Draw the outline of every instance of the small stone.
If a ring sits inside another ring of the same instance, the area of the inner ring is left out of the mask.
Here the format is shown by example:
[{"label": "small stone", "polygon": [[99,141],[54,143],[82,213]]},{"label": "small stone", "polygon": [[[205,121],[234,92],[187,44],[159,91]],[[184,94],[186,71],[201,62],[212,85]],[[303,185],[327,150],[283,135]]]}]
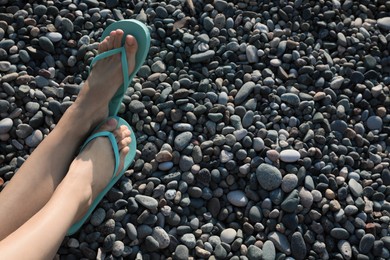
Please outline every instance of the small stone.
[{"label": "small stone", "polygon": [[250,95],[253,90],[255,86],[255,83],[251,81],[247,82],[239,89],[239,90],[236,95],[234,99],[234,103],[237,105],[241,104],[244,100],[246,100],[249,95]]},{"label": "small stone", "polygon": [[39,130],[34,130],[31,135],[26,138],[25,141],[28,146],[33,148],[37,147],[40,142],[42,141],[43,137],[43,135],[41,131]]},{"label": "small stone", "polygon": [[361,185],[362,184],[360,184],[354,179],[350,179],[348,183],[348,186],[352,193],[355,197],[360,197],[363,193],[363,189]]},{"label": "small stone", "polygon": [[[269,242],[272,244],[272,248],[271,247],[267,245],[267,248],[264,249],[264,245],[262,250],[258,247],[254,245],[249,245],[248,249],[247,254],[246,254],[249,260],[253,260],[262,259],[266,260],[275,259],[275,249],[271,241],[269,241],[269,240],[265,242]],[[268,249],[268,248],[272,249],[273,247],[274,252],[270,251],[266,252],[265,249],[269,250]],[[272,259],[271,257],[273,253],[274,257]]]},{"label": "small stone", "polygon": [[93,213],[90,221],[93,226],[98,226],[102,224],[106,216],[106,213],[104,209],[102,208],[97,208]]},{"label": "small stone", "polygon": [[382,128],[383,123],[381,118],[378,116],[370,116],[367,120],[367,127],[371,130],[381,130]]},{"label": "small stone", "polygon": [[237,232],[235,229],[231,228],[227,228],[222,231],[220,237],[222,242],[229,244],[233,242],[236,236]]},{"label": "small stone", "polygon": [[243,207],[247,205],[248,201],[248,199],[243,191],[239,190],[234,190],[236,191],[232,191],[227,194],[227,198],[229,202],[235,206],[239,207]]},{"label": "small stone", "polygon": [[285,93],[280,96],[281,100],[294,107],[298,107],[300,103],[300,99],[299,96],[293,93]]},{"label": "small stone", "polygon": [[[275,247],[272,241],[268,240],[264,242],[262,250],[262,255],[259,255],[258,251],[256,255],[252,255],[253,257],[252,259],[257,259],[269,260],[273,260],[276,258],[276,254]],[[249,254],[251,246],[253,246],[252,245],[248,247],[248,254]],[[250,260],[251,258],[248,255],[248,257]]]},{"label": "small stone", "polygon": [[117,257],[121,256],[122,255],[124,251],[124,247],[125,247],[123,242],[118,240],[114,242],[112,250],[112,254]]},{"label": "small stone", "polygon": [[9,71],[11,67],[11,63],[7,61],[0,61],[0,70],[1,72],[5,72]]},{"label": "small stone", "polygon": [[182,243],[186,245],[189,249],[191,249],[195,248],[196,244],[196,239],[194,235],[195,234],[189,233],[185,234],[180,238],[182,239],[180,239]]},{"label": "small stone", "polygon": [[208,50],[206,51],[201,53],[193,54],[190,57],[190,62],[193,63],[198,63],[207,61],[214,57],[215,53],[215,51],[213,50]]},{"label": "small stone", "polygon": [[274,190],[280,186],[282,182],[282,176],[279,170],[274,166],[268,164],[262,163],[264,164],[259,165],[256,170],[256,176],[259,183],[262,188],[268,191]]},{"label": "small stone", "polygon": [[295,150],[289,149],[288,149],[280,152],[280,160],[286,162],[295,162],[299,160],[301,156],[299,152]]},{"label": "small stone", "polygon": [[286,193],[288,193],[295,189],[298,183],[298,177],[294,174],[286,174],[283,178],[281,186],[282,190]]},{"label": "small stone", "polygon": [[57,32],[48,32],[46,35],[47,38],[54,43],[58,42],[62,40],[62,34]]},{"label": "small stone", "polygon": [[146,208],[150,210],[154,211],[156,210],[158,205],[158,201],[155,198],[139,194],[135,196],[136,201]]},{"label": "small stone", "polygon": [[346,240],[340,240],[337,245],[338,248],[343,257],[347,260],[350,260],[352,257],[352,249],[350,243]]},{"label": "small stone", "polygon": [[365,234],[360,241],[359,246],[359,252],[363,254],[365,254],[369,253],[374,244],[375,238],[375,236],[369,233],[370,234]]},{"label": "small stone", "polygon": [[174,143],[175,147],[178,151],[182,151],[190,142],[193,136],[193,134],[192,133],[187,131],[188,132],[184,132],[176,136],[175,140],[174,138]]},{"label": "small stone", "polygon": [[8,118],[5,118],[0,121],[0,134],[4,134],[9,132],[8,131],[12,128],[13,124],[13,123],[12,119]]},{"label": "small stone", "polygon": [[390,17],[384,17],[379,19],[378,18],[377,23],[378,27],[384,30],[390,31]]},{"label": "small stone", "polygon": [[256,47],[252,45],[248,45],[246,49],[246,55],[249,63],[257,63],[259,61],[259,57],[257,55],[257,51],[258,51]]},{"label": "small stone", "polygon": [[152,237],[158,242],[158,244],[160,249],[163,249],[169,246],[170,242],[170,240],[169,236],[166,231],[162,228],[158,226],[153,229]]},{"label": "small stone", "polygon": [[187,260],[189,257],[189,249],[185,246],[180,244],[176,247],[174,255],[174,259],[181,260]]},{"label": "small stone", "polygon": [[291,253],[290,245],[286,236],[283,233],[273,231],[268,234],[268,239],[272,241],[277,249],[284,253],[288,255],[292,254]]},{"label": "small stone", "polygon": [[294,258],[298,260],[302,260],[305,259],[307,251],[305,240],[300,232],[296,232],[292,235],[291,240],[291,251]]}]

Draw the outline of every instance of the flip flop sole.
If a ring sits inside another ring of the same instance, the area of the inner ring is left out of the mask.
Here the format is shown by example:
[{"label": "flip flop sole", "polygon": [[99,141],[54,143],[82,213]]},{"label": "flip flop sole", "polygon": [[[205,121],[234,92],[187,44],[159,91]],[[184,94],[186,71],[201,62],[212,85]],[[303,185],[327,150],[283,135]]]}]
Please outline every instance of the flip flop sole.
[{"label": "flip flop sole", "polygon": [[[148,28],[142,23],[136,20],[132,19],[123,20],[117,21],[109,25],[103,32],[101,38],[102,40],[106,37],[110,35],[110,32],[115,30],[120,29],[125,33],[122,39],[122,47],[125,43],[125,39],[127,35],[132,35],[137,41],[138,47],[136,55],[136,62],[135,67],[132,73],[128,75],[129,85],[132,80],[143,64],[148,54],[150,47],[150,34]],[[119,111],[123,96],[128,86],[124,86],[122,84],[110,102],[109,107],[109,116],[115,116]],[[128,68],[125,70],[128,71]]]},{"label": "flip flop sole", "polygon": [[[107,193],[124,174],[124,173],[133,161],[136,153],[136,138],[134,133],[131,127],[126,121],[121,118],[117,117],[113,117],[118,121],[118,127],[122,125],[126,125],[131,132],[130,136],[132,141],[129,146],[130,150],[126,156],[124,160],[124,165],[122,170],[118,174],[113,177],[107,185],[98,195],[95,199],[82,219],[81,219],[71,226],[66,235],[71,235],[77,232],[88,219],[94,210]],[[97,132],[89,138],[87,140],[83,145],[83,147],[92,139],[100,137],[97,135],[101,132]],[[114,150],[119,148],[115,147],[112,142],[115,142],[115,137],[114,140],[110,140]],[[119,150],[116,154],[114,151],[115,156],[119,156]],[[115,168],[119,167],[116,162]],[[100,125],[96,128],[96,129],[100,129]],[[105,137],[108,138],[108,136]]]}]

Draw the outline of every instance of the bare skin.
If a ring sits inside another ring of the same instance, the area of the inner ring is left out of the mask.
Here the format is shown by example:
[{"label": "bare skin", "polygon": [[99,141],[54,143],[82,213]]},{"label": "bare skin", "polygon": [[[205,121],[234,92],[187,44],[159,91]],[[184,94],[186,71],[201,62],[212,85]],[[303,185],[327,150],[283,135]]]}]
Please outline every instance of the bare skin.
[{"label": "bare skin", "polygon": [[[99,61],[95,64],[76,101],[64,114],[54,129],[33,152],[7,185],[0,193],[0,241],[13,232],[45,206],[66,174],[78,148],[92,130],[108,116],[108,103],[123,81],[120,58],[119,54]],[[100,43],[98,49],[100,53],[111,49],[120,47],[123,31],[115,30]],[[133,71],[135,66],[135,56],[138,46],[134,37],[127,35],[125,45],[129,67],[129,73]]]},{"label": "bare skin", "polygon": [[[104,137],[98,137],[90,142],[80,154],[73,160],[65,177],[55,190],[52,196],[42,209],[41,209],[24,224],[0,242],[0,259],[25,259],[26,255],[31,259],[53,259],[66,233],[70,226],[82,217],[86,212],[91,204],[99,193],[107,184],[112,177],[114,166],[114,155],[108,138]],[[129,151],[129,145],[131,141],[129,129],[124,125],[116,129],[117,123],[115,119],[109,119],[98,131],[110,131],[114,133],[118,144],[121,164],[118,170],[119,172],[123,167],[123,162],[125,157]]]}]

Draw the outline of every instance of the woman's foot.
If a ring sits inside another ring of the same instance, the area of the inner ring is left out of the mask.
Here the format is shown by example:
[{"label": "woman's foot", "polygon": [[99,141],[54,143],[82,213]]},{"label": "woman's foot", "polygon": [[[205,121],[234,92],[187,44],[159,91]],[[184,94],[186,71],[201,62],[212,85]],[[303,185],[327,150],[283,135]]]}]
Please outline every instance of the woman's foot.
[{"label": "woman's foot", "polygon": [[[80,219],[86,212],[99,193],[104,189],[112,178],[115,166],[114,155],[111,144],[107,137],[97,137],[91,141],[73,161],[70,166],[68,173],[59,187],[73,187],[72,192],[80,193],[81,209],[76,219]],[[120,157],[120,164],[118,170],[115,174],[118,174],[123,168],[124,160],[129,151],[129,145],[132,141],[130,137],[130,130],[124,125],[123,125],[116,129],[118,123],[115,119],[111,118],[95,132],[107,131],[112,132],[116,139],[118,145]]]},{"label": "woman's foot", "polygon": [[[120,54],[117,54],[98,61],[93,67],[82,89],[78,95],[78,96],[73,108],[79,109],[93,121],[92,127],[103,120],[108,116],[108,106],[109,102],[123,82],[123,78],[121,58]],[[110,50],[122,47],[122,39],[124,34],[122,30],[118,29],[113,31],[99,44],[98,49],[99,53],[103,53]],[[130,35],[126,35],[124,47],[125,46],[127,57],[129,71],[129,75],[134,70],[136,62],[136,54],[138,47],[136,39]]]}]

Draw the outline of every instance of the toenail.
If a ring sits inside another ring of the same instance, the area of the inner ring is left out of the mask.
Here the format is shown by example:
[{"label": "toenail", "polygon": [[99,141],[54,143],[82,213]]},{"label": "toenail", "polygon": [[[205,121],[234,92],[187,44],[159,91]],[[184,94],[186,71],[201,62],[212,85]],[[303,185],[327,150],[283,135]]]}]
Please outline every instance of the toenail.
[{"label": "toenail", "polygon": [[106,122],[108,126],[116,126],[116,120],[113,118],[109,118],[111,119],[107,120],[107,122]]}]

